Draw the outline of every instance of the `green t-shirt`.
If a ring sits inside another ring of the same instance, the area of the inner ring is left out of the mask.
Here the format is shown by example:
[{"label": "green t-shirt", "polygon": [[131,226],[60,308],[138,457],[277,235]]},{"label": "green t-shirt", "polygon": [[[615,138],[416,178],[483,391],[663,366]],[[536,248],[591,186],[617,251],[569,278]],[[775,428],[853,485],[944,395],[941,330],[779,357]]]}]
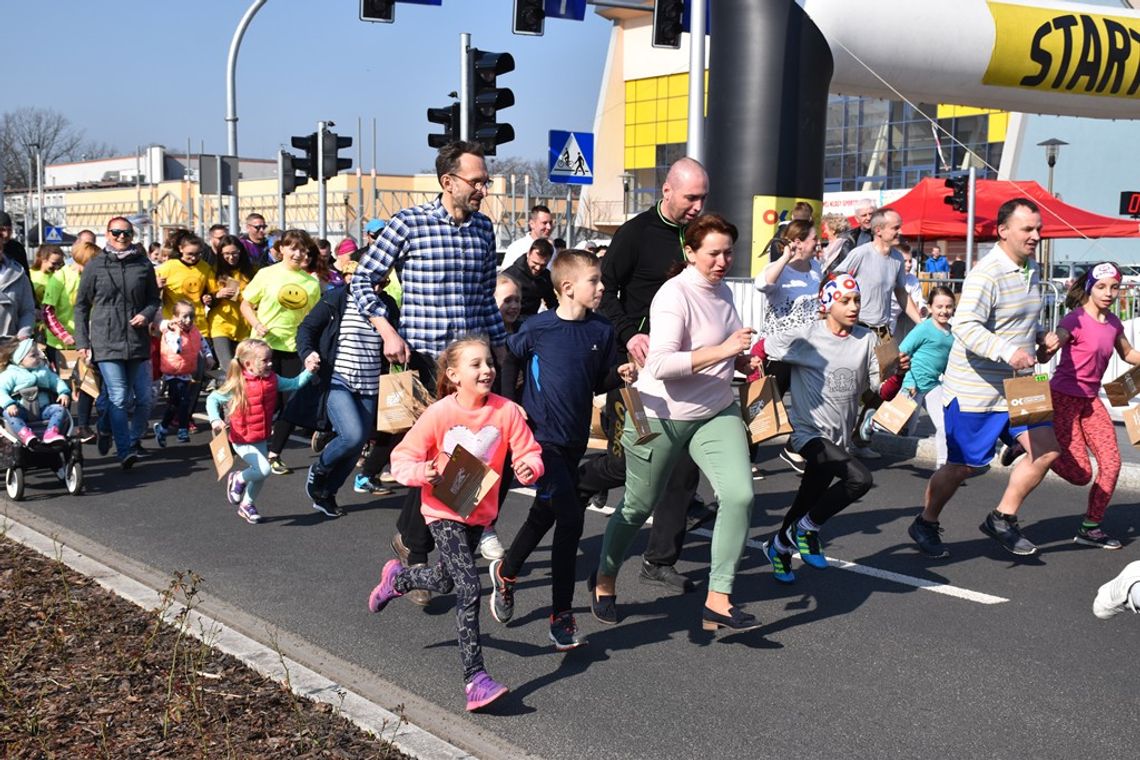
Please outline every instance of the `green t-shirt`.
[{"label": "green t-shirt", "polygon": [[[78,287],[79,275],[70,267],[64,267],[48,278],[41,301],[41,305],[49,305],[54,308],[56,316],[62,325],[74,336],[75,331],[74,318],[74,301]],[[45,330],[45,337],[48,345],[57,348],[65,348],[64,344],[49,330]]]},{"label": "green t-shirt", "polygon": [[257,313],[258,320],[269,329],[264,339],[273,350],[296,352],[296,331],[303,319],[316,304],[320,297],[320,285],[317,279],[302,270],[290,270],[282,262],[259,270],[243,291],[242,298],[251,304]]}]

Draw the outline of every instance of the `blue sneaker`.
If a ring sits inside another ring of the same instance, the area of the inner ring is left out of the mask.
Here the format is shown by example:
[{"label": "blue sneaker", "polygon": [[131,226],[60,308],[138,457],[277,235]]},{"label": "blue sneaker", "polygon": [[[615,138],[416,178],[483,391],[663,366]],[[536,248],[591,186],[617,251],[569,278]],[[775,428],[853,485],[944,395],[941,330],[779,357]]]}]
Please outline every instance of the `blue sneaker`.
[{"label": "blue sneaker", "polygon": [[782,583],[790,584],[795,581],[795,576],[791,569],[791,553],[780,552],[776,547],[774,538],[763,543],[762,546],[765,556],[771,564],[773,568],[773,577],[778,581]]},{"label": "blue sneaker", "polygon": [[161,448],[166,448],[166,440],[167,434],[164,426],[160,423],[156,422],[152,427],[157,445]]},{"label": "blue sneaker", "polygon": [[188,428],[180,428],[177,433],[177,437],[178,441],[182,443],[186,443],[190,442],[190,434]]},{"label": "blue sneaker", "polygon": [[817,531],[804,531],[797,528],[795,535],[797,549],[804,563],[818,569],[824,569],[829,566],[826,556],[823,554]]}]

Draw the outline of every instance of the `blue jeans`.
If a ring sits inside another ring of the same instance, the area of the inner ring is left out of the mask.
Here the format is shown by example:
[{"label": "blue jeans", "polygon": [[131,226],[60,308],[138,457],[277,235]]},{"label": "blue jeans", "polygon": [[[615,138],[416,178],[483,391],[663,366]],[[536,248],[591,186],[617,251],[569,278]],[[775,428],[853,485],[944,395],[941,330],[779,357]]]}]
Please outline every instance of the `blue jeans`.
[{"label": "blue jeans", "polygon": [[365,443],[374,431],[377,412],[377,397],[361,395],[334,381],[330,388],[326,403],[326,411],[333,428],[337,434],[326,446],[314,468],[317,473],[325,476],[327,493],[336,494],[353,470]]},{"label": "blue jeans", "polygon": [[[132,446],[141,440],[148,427],[148,419],[152,404],[152,373],[149,359],[133,359],[129,360],[99,361],[98,365],[108,400],[107,410],[119,461],[124,460]],[[134,409],[129,422],[127,407],[133,394]]]},{"label": "blue jeans", "polygon": [[[32,415],[27,409],[17,404],[17,415],[9,415],[6,410],[3,415],[4,421],[12,433],[17,435],[26,427]],[[40,421],[48,421],[48,427],[60,428],[67,414],[66,409],[58,404],[51,404],[41,408]]]}]

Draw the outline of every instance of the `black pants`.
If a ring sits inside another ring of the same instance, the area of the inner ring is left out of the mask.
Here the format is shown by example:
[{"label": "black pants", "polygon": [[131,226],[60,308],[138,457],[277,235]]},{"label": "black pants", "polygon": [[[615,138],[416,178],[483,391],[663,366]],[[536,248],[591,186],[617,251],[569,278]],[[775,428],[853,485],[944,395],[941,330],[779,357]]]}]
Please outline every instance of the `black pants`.
[{"label": "black pants", "polygon": [[510,545],[500,571],[503,576],[510,578],[516,577],[524,563],[549,530],[554,527],[551,567],[552,589],[552,611],[553,615],[572,610],[578,548],[584,525],[585,500],[578,494],[578,466],[585,449],[567,449],[543,442],[542,453],[544,473],[536,485],[536,495],[525,522]]},{"label": "black pants", "polygon": [[[426,564],[428,556],[435,547],[435,542],[425,523],[421,510],[421,489],[409,487],[406,498],[397,521],[397,529],[409,551],[409,564]],[[427,354],[412,351],[407,369],[417,372],[421,381],[425,387],[434,393],[436,386],[436,363],[434,358]]]},{"label": "black pants", "polygon": [[815,523],[821,525],[868,492],[873,484],[872,474],[861,461],[853,457],[843,448],[833,442],[820,438],[813,438],[799,452],[806,460],[805,469],[797,495],[782,524],[781,533],[793,528],[805,514]]},{"label": "black pants", "polygon": [[[653,510],[653,522],[644,559],[655,565],[670,566],[675,564],[683,547],[688,509],[699,484],[699,470],[686,450],[678,460],[665,490]],[[605,455],[586,461],[579,470],[579,488],[583,493],[593,494],[621,486],[625,481],[625,460],[621,442],[621,434],[625,420],[625,410],[620,391],[614,390],[607,395],[603,421],[608,443]]]},{"label": "black pants", "polygon": [[172,423],[176,423],[179,429],[186,429],[189,423],[191,406],[191,381],[177,378],[172,378],[166,381],[168,400],[161,423],[164,428],[168,428]]},{"label": "black pants", "polygon": [[[289,437],[295,429],[295,425],[281,418],[280,413],[288,399],[286,394],[278,393],[277,407],[278,417],[274,423],[270,443],[268,449],[271,454],[278,455],[282,452]],[[291,352],[272,350],[272,365],[275,373],[284,377],[296,377],[303,369],[303,363],[296,352]]]},{"label": "black pants", "polygon": [[361,469],[361,473],[370,479],[378,475],[389,462],[392,449],[402,440],[404,434],[394,434],[382,432],[377,432],[372,439],[372,446]]}]

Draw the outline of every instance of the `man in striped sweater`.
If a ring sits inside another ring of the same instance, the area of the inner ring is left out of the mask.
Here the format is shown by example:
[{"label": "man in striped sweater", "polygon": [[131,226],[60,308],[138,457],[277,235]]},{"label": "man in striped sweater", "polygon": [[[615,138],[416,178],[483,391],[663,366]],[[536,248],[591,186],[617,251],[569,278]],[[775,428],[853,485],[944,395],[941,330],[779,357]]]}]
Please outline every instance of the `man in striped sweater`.
[{"label": "man in striped sweater", "polygon": [[925,554],[938,558],[950,556],[940,538],[939,514],[972,470],[986,467],[994,456],[997,440],[1016,441],[1028,453],[1011,472],[1009,483],[997,507],[987,515],[980,528],[1014,555],[1035,555],[1038,548],[1021,534],[1016,515],[1025,498],[1041,481],[1058,455],[1058,445],[1050,422],[1011,427],[1002,381],[1047,359],[1046,336],[1038,320],[1041,307],[1039,266],[1033,257],[1041,237],[1041,216],[1035,202],[1019,197],[1001,205],[997,217],[999,243],[966,277],[952,330],[954,342],[943,384],[948,461],[928,482],[924,510],[909,527],[909,534]]}]

